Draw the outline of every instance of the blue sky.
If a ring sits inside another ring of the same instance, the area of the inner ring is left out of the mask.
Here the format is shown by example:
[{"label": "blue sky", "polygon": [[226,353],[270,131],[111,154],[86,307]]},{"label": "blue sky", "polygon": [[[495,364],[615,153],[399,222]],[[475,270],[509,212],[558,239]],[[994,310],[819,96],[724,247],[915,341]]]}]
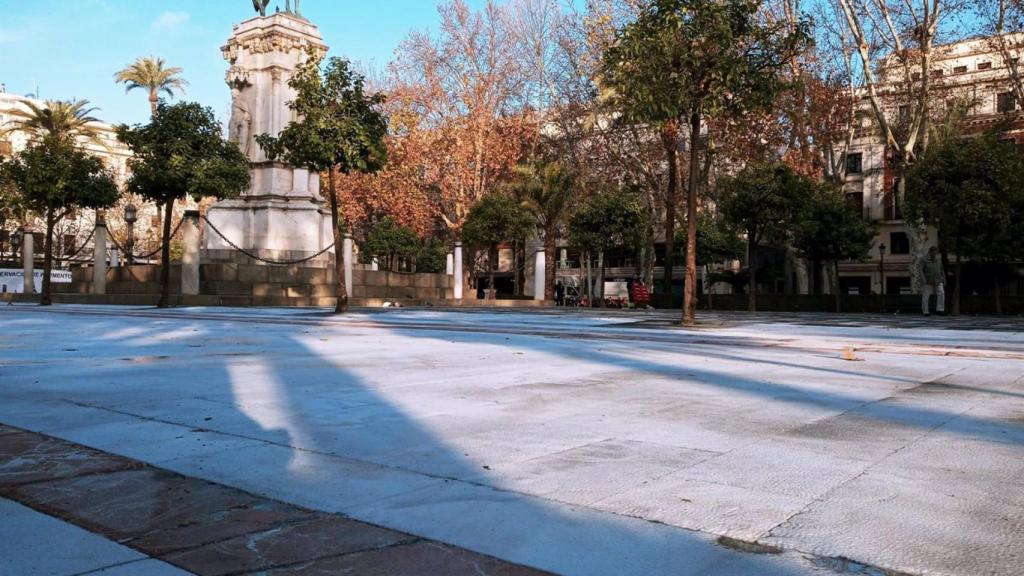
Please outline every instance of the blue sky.
[{"label": "blue sky", "polygon": [[[182,66],[190,84],[186,98],[211,106],[220,118],[229,111],[229,93],[223,80],[226,67],[219,50],[231,33],[232,25],[254,15],[251,0],[0,0],[0,80],[11,93],[25,94],[35,92],[37,86],[43,99],[86,99],[101,109],[95,114],[106,122],[146,122],[149,110],[145,95],[140,90],[125,95],[123,87],[113,84],[113,74],[140,55],[163,56],[171,65]],[[319,26],[332,54],[382,67],[411,29],[435,29],[438,19],[434,0],[303,0],[302,13]],[[284,0],[271,0],[269,11],[277,4],[284,9]],[[480,6],[484,0],[469,0],[469,5]]]}]

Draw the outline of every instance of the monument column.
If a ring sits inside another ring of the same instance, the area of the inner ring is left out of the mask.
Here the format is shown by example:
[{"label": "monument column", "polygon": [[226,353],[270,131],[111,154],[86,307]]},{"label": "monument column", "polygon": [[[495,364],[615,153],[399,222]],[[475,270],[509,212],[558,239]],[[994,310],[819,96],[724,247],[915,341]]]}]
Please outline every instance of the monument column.
[{"label": "monument column", "polygon": [[184,222],[182,228],[183,248],[180,295],[184,296],[200,294],[200,235],[199,224],[200,212],[196,210],[189,210],[184,213]]},{"label": "monument column", "polygon": [[456,242],[454,253],[454,266],[453,287],[453,297],[455,300],[459,300],[463,299],[463,250],[461,242]]},{"label": "monument column", "polygon": [[28,227],[23,228],[22,241],[23,273],[24,284],[23,291],[26,295],[35,293],[34,276],[34,236]]},{"label": "monument column", "polygon": [[[236,143],[251,161],[251,185],[238,199],[218,202],[208,211],[207,218],[227,239],[241,247],[268,259],[299,259],[320,252],[324,247],[323,229],[330,229],[330,218],[320,194],[320,176],[304,169],[269,160],[255,140],[259,134],[278,135],[294,117],[287,104],[297,96],[288,83],[296,68],[305,61],[310,50],[319,55],[325,55],[327,50],[317,26],[295,12],[281,12],[266,16],[258,16],[237,25],[222,51],[229,65],[226,78],[232,94],[231,115],[228,128],[229,139]],[[231,250],[230,243],[208,227],[205,236],[207,250]],[[332,261],[329,253],[320,258],[325,262]]]},{"label": "monument column", "polygon": [[95,225],[94,238],[94,256],[93,281],[92,290],[94,294],[106,294],[107,266],[107,229],[104,220],[98,219]]}]

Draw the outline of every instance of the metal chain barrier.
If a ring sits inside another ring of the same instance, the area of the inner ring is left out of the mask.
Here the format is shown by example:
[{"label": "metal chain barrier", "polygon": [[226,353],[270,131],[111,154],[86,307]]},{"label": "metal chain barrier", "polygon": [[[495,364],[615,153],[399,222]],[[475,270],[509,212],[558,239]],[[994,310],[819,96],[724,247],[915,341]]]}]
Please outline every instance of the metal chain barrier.
[{"label": "metal chain barrier", "polygon": [[95,227],[94,227],[87,238],[83,241],[80,247],[74,252],[65,256],[60,260],[77,263],[78,261],[74,260],[75,257],[82,253],[87,246],[89,242],[93,237],[95,233]]},{"label": "metal chain barrier", "polygon": [[208,224],[210,229],[220,237],[225,242],[235,250],[253,259],[269,265],[278,266],[287,266],[305,263],[321,256],[334,247],[333,243],[316,253],[308,257],[295,260],[275,260],[262,257],[240,247],[227,237],[204,215],[200,218]]},{"label": "metal chain barrier", "polygon": [[[164,246],[162,242],[155,250],[146,254],[138,255],[131,254],[131,259],[135,260],[140,259],[148,259],[153,257],[160,253],[163,249]],[[112,243],[127,259],[128,253],[116,240],[112,234],[107,237]],[[174,228],[169,236],[169,242],[176,236],[184,222],[184,218],[182,218]]]}]

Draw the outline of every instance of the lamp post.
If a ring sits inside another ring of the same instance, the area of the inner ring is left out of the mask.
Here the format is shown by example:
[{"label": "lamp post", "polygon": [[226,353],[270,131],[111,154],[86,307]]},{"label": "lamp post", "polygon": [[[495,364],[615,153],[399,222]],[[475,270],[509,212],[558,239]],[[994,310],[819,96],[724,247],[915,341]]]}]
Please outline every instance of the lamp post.
[{"label": "lamp post", "polygon": [[22,242],[22,234],[20,230],[12,233],[10,240],[12,251],[13,262],[16,267],[18,260],[18,254],[19,254]]},{"label": "lamp post", "polygon": [[880,259],[880,264],[879,268],[880,274],[880,283],[882,299],[882,312],[886,313],[886,288],[885,281],[884,258],[887,247],[884,243],[880,243],[878,248]]},{"label": "lamp post", "polygon": [[134,227],[137,220],[137,208],[132,204],[127,204],[124,208],[124,217],[125,221],[128,225],[127,239],[125,248],[127,263],[129,266],[133,265],[134,257]]}]

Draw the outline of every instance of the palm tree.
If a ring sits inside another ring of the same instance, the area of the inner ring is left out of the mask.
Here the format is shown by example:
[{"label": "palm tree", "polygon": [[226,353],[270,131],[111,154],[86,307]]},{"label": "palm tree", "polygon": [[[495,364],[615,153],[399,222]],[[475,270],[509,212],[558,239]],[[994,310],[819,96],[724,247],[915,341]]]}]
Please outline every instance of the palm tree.
[{"label": "palm tree", "polygon": [[29,109],[29,114],[22,119],[13,121],[10,126],[0,131],[0,136],[17,131],[26,133],[31,140],[38,142],[51,141],[76,143],[83,140],[107,147],[100,137],[96,118],[91,115],[97,108],[89,107],[87,99],[72,102],[60,101],[48,101],[42,107],[28,100],[24,103]]},{"label": "palm tree", "polygon": [[[156,115],[159,98],[161,93],[173,98],[176,92],[183,94],[188,83],[181,75],[184,69],[177,67],[165,67],[166,63],[164,59],[151,56],[149,57],[138,57],[134,62],[115,74],[115,82],[126,84],[126,94],[137,88],[147,90],[151,111],[151,117]],[[157,227],[162,227],[163,210],[157,209]]]},{"label": "palm tree", "polygon": [[546,256],[545,263],[545,299],[552,301],[555,297],[557,240],[560,228],[569,214],[571,205],[577,191],[578,176],[574,171],[557,162],[546,162],[517,167],[515,177],[510,186],[511,191],[533,215],[543,235]]},{"label": "palm tree", "polygon": [[160,93],[165,94],[169,97],[174,97],[175,92],[184,93],[188,83],[180,76],[183,71],[181,67],[165,67],[166,62],[163,58],[149,57],[138,57],[136,61],[115,74],[115,81],[126,85],[126,93],[138,88],[148,91],[151,114],[155,114]]}]

